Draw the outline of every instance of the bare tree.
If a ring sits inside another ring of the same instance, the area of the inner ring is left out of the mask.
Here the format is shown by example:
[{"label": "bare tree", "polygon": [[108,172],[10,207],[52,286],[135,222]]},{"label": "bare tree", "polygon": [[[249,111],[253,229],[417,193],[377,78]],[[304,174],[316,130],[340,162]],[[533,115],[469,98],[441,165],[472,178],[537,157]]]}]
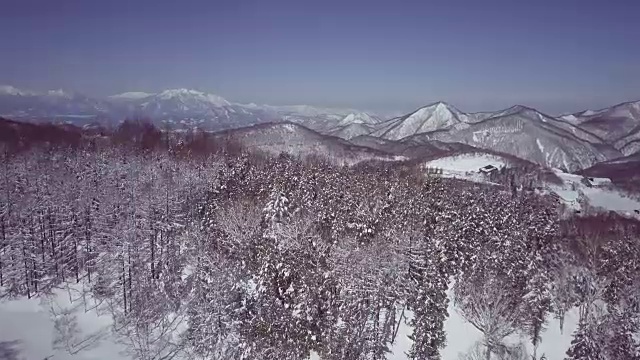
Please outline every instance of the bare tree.
[{"label": "bare tree", "polygon": [[484,334],[483,344],[485,348],[485,360],[491,360],[491,354],[499,354],[505,351],[506,346],[502,340],[518,331],[521,301],[508,292],[498,279],[491,277],[477,277],[468,281],[458,281],[454,286],[454,300],[462,317]]}]

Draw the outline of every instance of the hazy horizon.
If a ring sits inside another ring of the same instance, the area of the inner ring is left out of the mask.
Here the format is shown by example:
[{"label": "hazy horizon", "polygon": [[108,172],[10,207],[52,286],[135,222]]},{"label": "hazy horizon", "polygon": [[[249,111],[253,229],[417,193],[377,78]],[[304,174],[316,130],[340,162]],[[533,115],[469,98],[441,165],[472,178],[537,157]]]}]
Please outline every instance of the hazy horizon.
[{"label": "hazy horizon", "polygon": [[101,97],[128,91],[156,92],[170,88],[189,88],[219,95],[233,102],[284,105],[300,104],[390,112],[407,111],[438,101],[445,101],[467,112],[501,109],[519,103],[553,114],[600,108],[639,98],[640,52],[635,39],[640,38],[640,24],[635,20],[640,4],[628,1],[613,2],[581,1],[518,3],[507,1],[470,2],[460,1],[434,4],[363,1],[308,3],[291,1],[224,3],[201,1],[162,3],[143,0],[135,2],[116,1],[102,2],[68,1],[61,3],[27,1],[8,3],[0,17],[0,31],[7,34],[0,43],[0,83],[33,90],[61,88]]}]

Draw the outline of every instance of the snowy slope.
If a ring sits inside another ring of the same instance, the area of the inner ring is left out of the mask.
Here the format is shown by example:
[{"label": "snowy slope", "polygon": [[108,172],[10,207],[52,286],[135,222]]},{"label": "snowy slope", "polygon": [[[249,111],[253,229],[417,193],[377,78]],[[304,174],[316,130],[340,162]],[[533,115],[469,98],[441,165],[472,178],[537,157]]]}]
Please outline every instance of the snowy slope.
[{"label": "snowy slope", "polygon": [[148,97],[156,94],[150,93],[135,91],[132,92],[127,92],[113,95],[109,97],[110,99],[119,100],[137,100]]},{"label": "snowy slope", "polygon": [[495,112],[466,114],[447,104],[440,102],[422,108],[410,114],[375,125],[376,130],[369,135],[389,140],[416,143],[414,142],[436,141],[467,144],[474,147],[512,155],[535,163],[550,167],[562,167],[573,171],[591,166],[596,163],[623,155],[617,150],[606,142],[602,138],[571,123],[550,116],[528,107],[519,105]]},{"label": "snowy slope", "polygon": [[356,113],[351,113],[346,116],[339,122],[338,126],[345,126],[355,124],[364,124],[373,125],[382,122],[380,118],[374,115],[368,113],[362,112]]},{"label": "snowy slope", "polygon": [[354,123],[346,125],[340,126],[328,131],[328,135],[339,137],[344,139],[349,140],[356,137],[369,134],[372,130],[372,126],[362,123]]},{"label": "snowy slope", "polygon": [[392,140],[399,140],[417,134],[458,127],[464,127],[467,123],[471,122],[469,116],[450,105],[442,102],[438,102],[421,108],[409,114],[380,124],[379,129],[375,131],[372,135]]},{"label": "snowy slope", "polygon": [[391,160],[396,160],[401,158],[378,150],[354,145],[343,139],[331,136],[323,135],[296,123],[269,123],[221,132],[214,135],[221,140],[238,142],[248,149],[253,149],[276,155],[285,152],[295,156],[305,156],[314,155],[327,158],[332,161],[352,163],[370,159]]},{"label": "snowy slope", "polygon": [[579,113],[573,115],[581,128],[599,136],[609,143],[613,143],[638,130],[640,126],[640,101],[623,103],[610,107],[595,111],[587,111]]},{"label": "snowy slope", "polygon": [[374,129],[375,125],[382,121],[379,117],[363,112],[359,112],[355,113],[350,113],[340,120],[336,125],[334,121],[327,121],[320,125],[320,123],[316,121],[303,121],[302,124],[309,126],[322,133],[342,138],[348,140],[358,136],[370,134]]},{"label": "snowy slope", "polygon": [[548,188],[559,195],[564,203],[571,208],[576,209],[583,209],[584,205],[588,204],[589,206],[622,213],[632,215],[635,209],[640,209],[640,201],[628,196],[621,190],[611,190],[606,187],[602,187],[597,185],[605,185],[610,183],[609,179],[605,178],[593,178],[594,187],[589,187],[582,183],[583,176],[566,173],[556,169],[555,172],[565,182],[561,185],[549,184]]},{"label": "snowy slope", "polygon": [[[351,109],[327,108],[303,105],[277,106],[250,104],[240,105],[246,109],[262,111],[268,114],[274,119],[282,121],[297,123],[321,133],[346,138],[350,136],[357,136],[356,133],[360,134],[365,128],[360,126],[351,126],[354,125],[369,125],[379,122],[380,118],[375,115]],[[351,127],[344,130],[340,130],[346,127]],[[366,129],[367,133],[372,130]]]},{"label": "snowy slope", "polygon": [[501,116],[486,119],[463,128],[419,134],[407,139],[415,139],[438,140],[446,142],[461,142],[475,147],[512,155],[548,167],[565,168],[571,171],[577,170],[591,166],[595,163],[608,160],[613,156],[620,156],[619,152],[612,148],[607,151],[603,151],[602,147],[611,147],[605,144],[594,144],[581,138],[589,134],[583,133],[579,138],[573,132],[558,126],[540,113],[524,107],[519,107],[516,111],[508,112]]}]

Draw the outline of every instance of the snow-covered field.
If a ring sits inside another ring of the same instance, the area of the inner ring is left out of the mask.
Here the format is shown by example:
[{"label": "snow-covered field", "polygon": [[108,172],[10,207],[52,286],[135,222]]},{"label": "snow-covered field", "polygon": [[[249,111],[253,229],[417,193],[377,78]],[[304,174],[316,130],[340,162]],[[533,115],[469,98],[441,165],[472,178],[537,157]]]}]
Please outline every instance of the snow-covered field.
[{"label": "snow-covered field", "polygon": [[479,173],[479,169],[487,165],[491,165],[497,168],[504,166],[508,166],[508,161],[500,156],[478,153],[466,153],[458,155],[444,157],[429,161],[425,163],[425,167],[430,168],[442,169],[441,177],[464,179],[477,182],[487,182],[486,177],[481,173]]},{"label": "snow-covered field", "polygon": [[[585,201],[592,207],[619,212],[629,216],[640,217],[633,211],[640,210],[640,201],[625,195],[623,191],[610,190],[606,186],[612,182],[606,178],[591,178],[593,187],[586,186],[582,181],[583,176],[564,172],[554,168],[554,172],[563,180],[563,185],[547,184],[547,193],[552,191],[558,194],[563,202],[572,209],[578,210],[582,208],[581,202]],[[444,157],[426,162],[425,167],[442,169],[442,177],[465,179],[471,181],[488,183],[487,177],[478,172],[480,168],[489,165],[499,168],[503,166],[509,166],[508,160],[495,155],[476,153],[468,153],[464,154]]]},{"label": "snow-covered field", "polygon": [[583,177],[579,175],[565,173],[554,168],[554,172],[563,180],[563,185],[549,184],[548,189],[558,194],[561,198],[569,207],[577,210],[582,208],[581,199],[586,202],[592,207],[601,208],[607,210],[615,211],[634,216],[634,210],[640,209],[640,201],[627,196],[621,191],[610,190],[601,186],[610,183],[609,179],[603,178],[592,178],[594,186],[590,187],[581,182]]},{"label": "snow-covered field", "polygon": [[433,160],[426,163],[426,167],[440,168],[446,171],[459,172],[463,173],[472,172],[477,172],[482,167],[488,165],[492,165],[497,168],[507,165],[507,161],[503,158],[499,156],[479,153],[467,153],[458,155],[444,157]]}]

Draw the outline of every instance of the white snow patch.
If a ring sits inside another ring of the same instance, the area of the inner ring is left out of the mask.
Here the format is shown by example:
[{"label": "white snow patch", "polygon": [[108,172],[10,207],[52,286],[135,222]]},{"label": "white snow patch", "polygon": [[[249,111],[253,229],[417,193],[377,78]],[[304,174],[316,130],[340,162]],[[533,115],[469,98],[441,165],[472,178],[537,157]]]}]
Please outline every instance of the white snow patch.
[{"label": "white snow patch", "polygon": [[[444,324],[446,334],[447,344],[441,351],[442,360],[458,360],[460,355],[465,353],[479,341],[483,339],[483,334],[461,316],[456,307],[453,300],[453,283],[447,292],[449,303],[447,311],[449,315]],[[565,315],[563,331],[560,331],[560,320],[554,318],[553,314],[548,314],[548,325],[541,335],[541,341],[536,352],[539,356],[543,354],[550,360],[563,359],[573,337],[573,333],[577,328],[578,320],[578,308],[572,308]],[[390,347],[390,352],[387,356],[387,360],[408,360],[407,354],[411,348],[412,342],[408,337],[414,330],[407,324],[408,320],[401,323],[395,342]],[[523,342],[531,355],[533,351],[530,343],[525,337],[517,337],[516,342]],[[412,313],[405,310],[406,319],[411,319]],[[318,359],[314,358],[312,353],[312,359]]]},{"label": "white snow patch", "polygon": [[551,184],[547,186],[549,190],[557,193],[568,207],[574,209],[578,210],[582,208],[579,200],[583,200],[593,207],[602,208],[606,210],[628,213],[640,208],[640,201],[630,197],[626,196],[624,192],[619,190],[612,190],[600,187],[611,183],[610,179],[606,178],[590,178],[594,187],[589,187],[582,182],[583,176],[574,174],[565,173],[558,169],[553,170],[563,181],[562,185]]},{"label": "white snow patch", "polygon": [[340,121],[339,125],[362,124],[377,124],[380,120],[371,116],[370,114],[361,112],[359,113],[351,113],[346,116]]},{"label": "white snow patch", "polygon": [[156,94],[150,93],[136,91],[132,91],[134,92],[127,92],[110,96],[110,98],[117,99],[126,99],[135,100],[144,98],[155,95]]},{"label": "white snow patch", "polygon": [[468,153],[459,155],[445,157],[426,162],[427,167],[441,168],[445,170],[463,172],[477,172],[482,166],[492,165],[498,168],[502,166],[506,166],[507,162],[501,157],[489,154],[475,153]]},{"label": "white snow patch", "polygon": [[476,342],[482,339],[482,333],[464,319],[458,311],[454,303],[453,292],[453,283],[451,283],[447,292],[449,303],[447,310],[449,315],[443,326],[447,335],[447,345],[441,352],[442,360],[457,360],[460,354],[466,353]]},{"label": "white snow patch", "polygon": [[571,114],[567,115],[565,115],[561,116],[561,120],[562,119],[569,122],[573,123],[578,121],[578,119],[575,115]]},{"label": "white snow patch", "polygon": [[[52,296],[48,297],[28,299],[24,297],[12,300],[4,300],[0,302],[0,341],[11,341],[16,340],[20,342],[21,355],[28,359],[44,359],[48,357],[58,360],[95,360],[99,359],[130,360],[129,356],[121,355],[126,350],[123,345],[116,343],[111,332],[113,322],[111,316],[101,312],[93,307],[97,306],[94,300],[87,295],[82,302],[82,283],[71,286],[68,290],[58,289],[54,290]],[[54,347],[54,341],[56,333],[54,326],[56,317],[60,318],[63,313],[65,317],[73,318],[77,321],[78,329],[76,344],[80,341],[87,341],[83,344],[89,347],[78,346],[72,349],[80,351],[72,355],[65,347],[58,346]]]},{"label": "white snow patch", "polygon": [[540,151],[540,152],[544,154],[545,153],[544,151],[544,147],[542,143],[539,138],[536,138],[536,143]]},{"label": "white snow patch", "polygon": [[[553,315],[548,315],[548,325],[541,335],[541,342],[538,347],[537,352],[537,356],[545,355],[547,359],[551,360],[558,359],[564,359],[572,341],[574,331],[578,328],[579,312],[578,308],[571,308],[565,315],[565,317],[562,332],[560,329],[560,320],[553,317]],[[528,348],[531,354],[532,352],[532,346],[530,342],[527,342]]]},{"label": "white snow patch", "polygon": [[458,155],[444,157],[426,162],[424,167],[442,169],[442,174],[439,176],[450,178],[459,178],[477,182],[488,182],[485,176],[479,172],[479,169],[485,166],[491,165],[499,169],[499,168],[510,165],[507,160],[499,156],[489,154],[477,153],[467,153]]},{"label": "white snow patch", "polygon": [[387,356],[387,360],[401,360],[408,359],[407,354],[410,350],[414,342],[408,337],[413,333],[413,328],[409,324],[409,323],[413,317],[413,313],[410,311],[405,309],[402,317],[402,321],[398,329],[398,332],[394,342],[390,347],[390,352]]}]

